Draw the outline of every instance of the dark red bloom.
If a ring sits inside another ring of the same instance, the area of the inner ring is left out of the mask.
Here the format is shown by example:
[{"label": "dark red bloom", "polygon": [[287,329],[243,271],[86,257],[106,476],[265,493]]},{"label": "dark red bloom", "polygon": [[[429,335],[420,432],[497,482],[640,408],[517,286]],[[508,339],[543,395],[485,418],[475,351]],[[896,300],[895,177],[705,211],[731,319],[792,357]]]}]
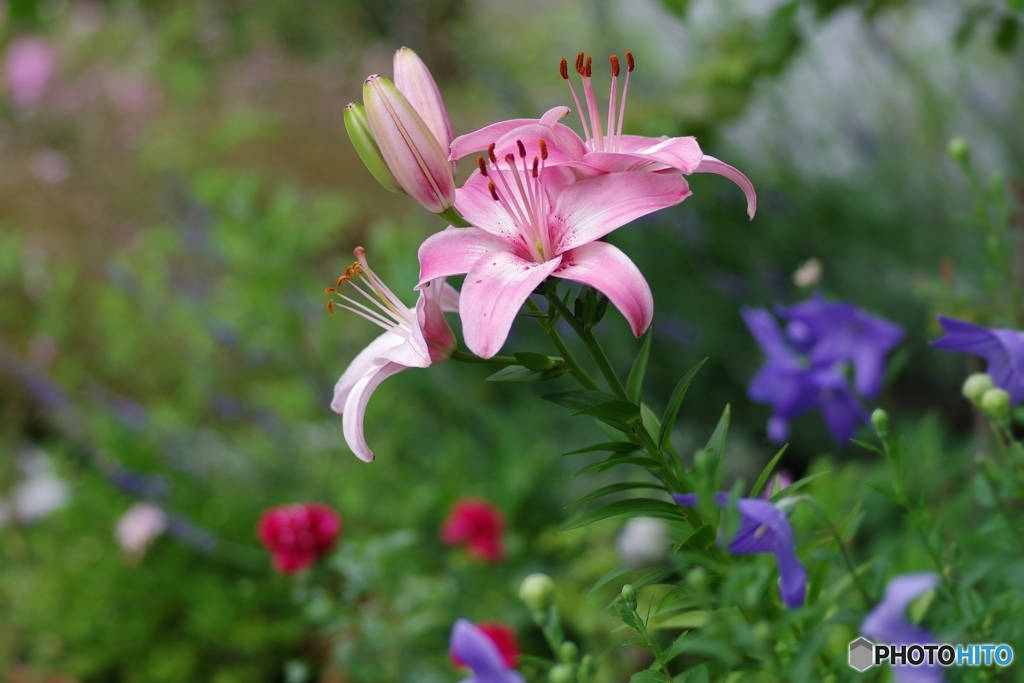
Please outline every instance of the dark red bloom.
[{"label": "dark red bloom", "polygon": [[271,554],[275,569],[284,574],[292,574],[311,566],[316,560],[331,550],[339,536],[341,525],[341,518],[334,510],[324,504],[304,503],[277,507],[265,510],[260,519],[257,528],[259,540]]},{"label": "dark red bloom", "polygon": [[505,528],[504,518],[500,510],[489,502],[478,499],[462,499],[453,506],[449,515],[440,530],[440,537],[446,545],[464,545],[472,556],[489,562],[500,562],[503,558],[502,535]]},{"label": "dark red bloom", "polygon": [[[507,667],[512,668],[517,665],[517,660],[521,653],[518,643],[515,630],[511,626],[490,622],[483,622],[475,625],[496,647],[500,653]],[[453,649],[450,653],[453,663],[459,667],[466,667],[466,664]]]}]

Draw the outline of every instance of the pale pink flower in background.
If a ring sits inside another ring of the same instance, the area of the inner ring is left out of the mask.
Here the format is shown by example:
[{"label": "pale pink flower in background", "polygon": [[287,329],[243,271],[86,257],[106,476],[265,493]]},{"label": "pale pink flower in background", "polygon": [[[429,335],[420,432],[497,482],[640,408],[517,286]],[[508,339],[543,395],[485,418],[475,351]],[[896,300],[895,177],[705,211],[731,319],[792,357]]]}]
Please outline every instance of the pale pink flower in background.
[{"label": "pale pink flower in background", "polygon": [[5,70],[8,88],[13,100],[17,105],[25,107],[36,105],[40,101],[56,74],[57,66],[57,55],[51,44],[42,38],[34,37],[21,37],[10,43],[5,56]]},{"label": "pale pink flower in background", "polygon": [[541,119],[515,119],[496,123],[455,139],[452,144],[450,159],[455,160],[495,143],[495,152],[499,158],[514,152],[520,143],[532,150],[537,138],[543,138],[560,152],[552,157],[551,164],[568,164],[584,174],[630,171],[643,171],[659,173],[713,173],[730,179],[742,189],[746,197],[748,217],[752,219],[756,212],[756,194],[750,180],[737,169],[702,152],[694,137],[652,137],[622,134],[630,72],[635,68],[632,53],[626,51],[627,66],[620,103],[617,98],[617,84],[621,69],[616,55],[611,56],[612,75],[607,118],[607,128],[603,127],[592,83],[592,60],[581,53],[577,56],[575,68],[582,80],[586,106],[584,111],[571,80],[567,60],[561,59],[560,71],[569,86],[582,123],[583,140],[570,129],[556,121],[570,112],[566,106],[550,109]]},{"label": "pale pink flower in background", "polygon": [[133,505],[119,520],[115,529],[115,537],[119,545],[126,554],[133,557],[141,557],[152,542],[167,530],[168,523],[167,516],[161,508],[151,503],[140,502]]},{"label": "pale pink flower in background", "polygon": [[0,501],[0,528],[12,521],[24,524],[29,524],[39,522],[67,506],[70,500],[70,486],[54,472],[51,458],[39,449],[31,448],[25,452],[17,459],[23,478],[11,491],[7,502]]},{"label": "pale pink flower in background", "polygon": [[582,180],[567,166],[544,167],[548,147],[541,137],[530,166],[525,145],[518,145],[519,159],[511,153],[504,158],[504,168],[492,151],[489,164],[480,156],[477,170],[457,193],[456,209],[476,227],[447,229],[428,238],[419,249],[420,287],[436,278],[467,273],[461,293],[460,312],[466,344],[476,355],[486,358],[494,356],[506,340],[515,316],[532,291],[549,275],[589,285],[606,295],[627,319],[634,334],[640,336],[649,326],[653,313],[653,297],[645,279],[632,261],[619,249],[598,239],[638,217],[683,201],[691,192],[681,175],[626,172],[604,174]]},{"label": "pale pink flower in background", "polygon": [[[328,288],[327,293],[336,297],[328,302],[328,308],[333,314],[335,306],[356,313],[386,330],[357,355],[336,384],[331,408],[342,416],[344,436],[351,450],[362,460],[370,463],[374,457],[365,440],[363,426],[366,407],[373,392],[384,379],[409,368],[424,368],[448,358],[457,345],[455,337],[444,315],[445,311],[458,311],[459,293],[440,277],[422,283],[416,307],[405,306],[368,266],[363,247],[354,250],[357,260],[338,281],[338,289]],[[349,296],[343,285],[351,287],[369,306]]]}]

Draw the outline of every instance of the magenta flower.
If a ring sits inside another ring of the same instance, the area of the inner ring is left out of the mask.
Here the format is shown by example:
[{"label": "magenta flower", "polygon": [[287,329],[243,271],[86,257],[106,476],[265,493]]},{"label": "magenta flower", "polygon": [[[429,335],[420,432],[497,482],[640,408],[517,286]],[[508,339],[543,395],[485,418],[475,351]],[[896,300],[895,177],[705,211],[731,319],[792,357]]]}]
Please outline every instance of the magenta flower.
[{"label": "magenta flower", "polygon": [[[861,634],[886,645],[935,645],[937,640],[927,631],[912,624],[906,617],[907,608],[917,597],[936,587],[940,582],[940,576],[934,573],[920,573],[897,576],[888,583],[884,598],[861,623]],[[897,683],[941,683],[944,679],[940,667],[935,665],[907,666],[895,665],[893,669]]]},{"label": "magenta flower", "polygon": [[530,294],[548,275],[590,285],[607,296],[626,318],[635,336],[643,335],[653,316],[653,295],[638,268],[621,250],[599,239],[636,218],[683,201],[691,192],[682,176],[627,172],[611,173],[581,180],[568,166],[546,167],[549,149],[543,136],[535,140],[537,153],[529,165],[526,146],[518,144],[519,160],[511,153],[504,158],[504,167],[491,150],[489,164],[480,156],[479,169],[457,193],[456,207],[476,228],[451,228],[428,238],[419,249],[420,286],[436,278],[465,273],[460,310],[466,344],[477,356],[492,358],[504,344],[516,314]]},{"label": "magenta flower", "polygon": [[607,117],[607,128],[603,126],[592,82],[592,59],[581,52],[577,55],[575,70],[581,76],[586,107],[586,116],[570,77],[567,60],[562,58],[559,72],[569,85],[575,105],[580,115],[584,136],[583,140],[569,128],[556,121],[570,112],[567,107],[556,107],[539,119],[515,119],[497,123],[453,140],[450,159],[454,160],[483,149],[494,141],[498,158],[513,151],[520,141],[530,149],[537,137],[544,137],[559,153],[549,165],[568,163],[585,173],[640,171],[663,173],[679,172],[685,175],[696,173],[713,173],[729,178],[742,189],[747,200],[747,216],[752,219],[756,212],[756,193],[750,180],[737,169],[713,157],[703,154],[694,137],[658,138],[623,134],[622,129],[630,74],[635,66],[632,52],[626,51],[627,68],[623,83],[621,103],[617,103],[617,86],[621,66],[616,55],[610,57],[612,75]]},{"label": "magenta flower", "polygon": [[[779,571],[779,586],[782,600],[789,608],[799,608],[804,604],[806,589],[806,572],[796,555],[795,544],[791,525],[786,515],[773,504],[759,499],[741,498],[735,502],[742,519],[733,539],[728,542],[727,549],[733,554],[774,553]],[[698,504],[698,494],[673,494],[673,499],[682,506],[693,507]],[[730,493],[721,492],[714,494],[714,500],[719,507],[727,507],[730,502]]]},{"label": "magenta flower", "polygon": [[32,106],[39,102],[55,75],[57,67],[57,58],[55,50],[48,41],[37,37],[21,37],[10,43],[5,56],[5,69],[8,87],[15,103],[21,106]]},{"label": "magenta flower", "polygon": [[[438,87],[429,70],[425,64],[414,51],[407,47],[403,47],[395,53],[393,62],[394,84],[410,103],[433,134],[443,152],[447,153],[454,138],[449,118]],[[454,162],[452,166],[454,173]]]},{"label": "magenta flower", "polygon": [[439,532],[440,538],[447,546],[464,545],[471,555],[486,562],[497,563],[505,559],[502,539],[505,529],[505,519],[500,509],[486,500],[474,499],[462,499],[454,505]]},{"label": "magenta flower", "polygon": [[264,511],[257,524],[257,534],[261,543],[271,554],[274,567],[279,573],[292,574],[301,571],[312,565],[334,547],[340,533],[342,521],[339,515],[327,505],[315,503],[303,503],[270,508]]},{"label": "magenta flower", "polygon": [[946,335],[931,343],[935,348],[966,353],[984,358],[987,363],[986,373],[991,376],[994,384],[1008,392],[1014,404],[1024,401],[1024,332],[1007,329],[988,329],[963,321],[939,315],[939,321]]},{"label": "magenta flower", "polygon": [[518,655],[518,648],[513,637],[510,643],[506,633],[497,642],[493,635],[465,619],[459,619],[454,623],[450,638],[450,654],[454,662],[471,669],[474,675],[461,683],[525,683],[521,674],[511,668],[510,655],[512,660]]},{"label": "magenta flower", "polygon": [[457,311],[459,294],[440,277],[421,284],[419,300],[414,308],[406,307],[369,268],[363,247],[354,250],[357,260],[338,281],[339,288],[347,284],[369,302],[369,306],[332,287],[326,291],[337,298],[328,302],[328,308],[333,314],[335,305],[354,313],[382,327],[386,330],[357,355],[336,384],[331,408],[343,416],[343,432],[350,449],[363,461],[372,462],[373,454],[365,440],[363,429],[365,410],[372,393],[383,380],[408,368],[424,368],[448,358],[457,345],[454,335],[444,316],[444,311]]}]

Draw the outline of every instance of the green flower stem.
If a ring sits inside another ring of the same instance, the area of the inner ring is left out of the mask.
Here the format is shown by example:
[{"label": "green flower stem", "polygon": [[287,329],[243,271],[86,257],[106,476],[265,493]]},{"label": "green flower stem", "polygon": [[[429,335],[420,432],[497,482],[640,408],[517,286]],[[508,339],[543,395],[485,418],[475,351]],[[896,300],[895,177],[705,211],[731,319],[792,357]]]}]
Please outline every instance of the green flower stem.
[{"label": "green flower stem", "polygon": [[449,223],[453,227],[473,227],[472,223],[466,220],[453,206],[448,209],[438,214],[437,215]]},{"label": "green flower stem", "polygon": [[[538,317],[538,321],[547,335],[561,354],[564,361],[568,367],[570,373],[586,390],[600,390],[599,386],[579,363],[568,348],[555,328],[554,324],[544,318]],[[543,313],[532,300],[527,299],[527,305],[533,313]]]},{"label": "green flower stem", "polygon": [[450,359],[459,362],[474,364],[501,365],[502,366],[514,366],[521,365],[519,361],[514,357],[510,356],[497,356],[487,359],[478,357],[470,353],[464,352],[457,349],[451,353]]},{"label": "green flower stem", "polygon": [[[544,293],[551,305],[568,323],[579,337],[598,366],[601,372],[612,391],[619,399],[626,401],[630,400],[623,385],[617,375],[601,345],[592,331],[583,326],[568,307],[558,296],[554,289],[545,288]],[[674,472],[665,460],[661,450],[647,431],[641,420],[633,426],[642,444],[652,456],[662,464],[667,475],[674,479]],[[679,482],[674,482],[677,487]]]},{"label": "green flower stem", "polygon": [[821,507],[816,500],[808,496],[801,496],[800,500],[810,505],[816,512],[821,519],[825,522],[836,542],[845,565],[866,605],[870,606],[874,605],[874,601],[865,586],[861,576],[857,573],[854,565],[851,560],[839,531],[827,514]]}]

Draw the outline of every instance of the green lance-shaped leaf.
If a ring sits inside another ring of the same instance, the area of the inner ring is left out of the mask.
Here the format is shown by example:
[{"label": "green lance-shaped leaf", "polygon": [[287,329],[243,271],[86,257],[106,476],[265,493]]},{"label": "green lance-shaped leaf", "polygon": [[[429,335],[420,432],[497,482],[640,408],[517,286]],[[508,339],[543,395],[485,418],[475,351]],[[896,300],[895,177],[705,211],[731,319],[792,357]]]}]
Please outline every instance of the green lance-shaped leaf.
[{"label": "green lance-shaped leaf", "polygon": [[682,516],[679,506],[673,503],[654,499],[642,498],[633,498],[613,502],[577,518],[564,527],[561,531],[566,531],[578,528],[599,521],[622,516],[642,516],[657,517],[675,520],[680,520]]},{"label": "green lance-shaped leaf", "polygon": [[568,367],[564,364],[557,364],[550,369],[542,371],[533,370],[523,366],[509,366],[502,369],[487,377],[487,381],[498,382],[527,382],[546,381],[558,378],[568,372]]},{"label": "green lance-shaped leaf", "polygon": [[528,369],[536,371],[544,371],[552,369],[555,366],[556,360],[542,354],[531,352],[521,352],[514,352],[513,355],[520,364]]},{"label": "green lance-shaped leaf", "polygon": [[657,443],[660,448],[665,448],[689,386],[693,378],[707,360],[706,357],[690,369],[679,382],[674,389],[664,413],[661,422],[661,428],[658,436]]},{"label": "green lance-shaped leaf", "polygon": [[642,386],[649,357],[653,334],[652,328],[649,328],[645,335],[643,344],[627,378],[626,391],[629,400],[638,404],[640,403]]},{"label": "green lance-shaped leaf", "polygon": [[350,103],[344,110],[344,124],[347,132],[358,155],[375,179],[386,189],[392,192],[399,193],[404,192],[387,164],[375,139],[372,134],[363,105],[358,103]]},{"label": "green lance-shaped leaf", "polygon": [[776,465],[788,448],[788,444],[782,447],[766,466],[761,473],[752,488],[748,496],[751,498],[756,498],[770,477]]}]

